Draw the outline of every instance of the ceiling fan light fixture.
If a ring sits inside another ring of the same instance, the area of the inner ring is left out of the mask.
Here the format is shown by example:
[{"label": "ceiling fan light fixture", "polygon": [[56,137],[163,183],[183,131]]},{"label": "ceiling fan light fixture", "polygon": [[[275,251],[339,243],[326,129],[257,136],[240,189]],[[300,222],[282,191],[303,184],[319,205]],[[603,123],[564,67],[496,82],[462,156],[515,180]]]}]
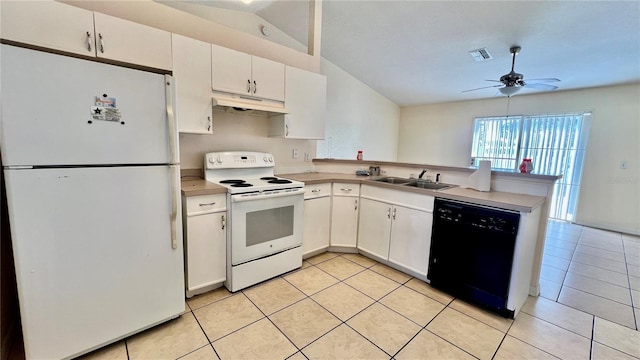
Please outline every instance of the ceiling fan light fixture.
[{"label": "ceiling fan light fixture", "polygon": [[520,88],[521,87],[513,86],[506,86],[498,89],[503,95],[511,96],[519,92]]}]

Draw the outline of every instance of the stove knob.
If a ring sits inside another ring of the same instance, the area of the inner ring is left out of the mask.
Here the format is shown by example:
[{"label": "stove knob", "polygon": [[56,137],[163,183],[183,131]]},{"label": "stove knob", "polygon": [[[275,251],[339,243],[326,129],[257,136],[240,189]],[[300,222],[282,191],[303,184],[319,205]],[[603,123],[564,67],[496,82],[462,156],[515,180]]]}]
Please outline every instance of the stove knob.
[{"label": "stove knob", "polygon": [[273,163],[273,157],[269,157],[269,159],[268,159],[270,163]]},{"label": "stove knob", "polygon": [[222,163],[222,159],[221,156],[219,156],[216,158],[216,162],[220,164]]},{"label": "stove knob", "polygon": [[209,156],[208,158],[208,162],[211,164],[213,164],[215,161],[213,156]]},{"label": "stove knob", "polygon": [[264,156],[263,159],[264,162],[266,163],[268,160],[267,156]]}]

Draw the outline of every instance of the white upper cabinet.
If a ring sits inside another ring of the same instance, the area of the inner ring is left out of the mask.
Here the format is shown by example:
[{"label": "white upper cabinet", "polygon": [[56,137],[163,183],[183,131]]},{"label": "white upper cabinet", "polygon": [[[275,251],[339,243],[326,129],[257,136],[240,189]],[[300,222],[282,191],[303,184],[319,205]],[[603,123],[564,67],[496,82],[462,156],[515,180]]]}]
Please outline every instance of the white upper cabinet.
[{"label": "white upper cabinet", "polygon": [[5,39],[87,56],[95,56],[94,23],[92,11],[87,10],[54,1],[0,1],[1,26],[0,36]]},{"label": "white upper cabinet", "polygon": [[99,13],[54,1],[1,1],[1,38],[46,48],[93,57],[97,57],[160,69],[171,70],[171,36],[169,32]]},{"label": "white upper cabinet", "polygon": [[171,33],[158,29],[96,12],[94,14],[95,24],[96,52],[98,57],[161,69],[172,69]]},{"label": "white upper cabinet", "polygon": [[252,56],[252,70],[253,96],[272,100],[285,101],[285,65],[274,61],[262,58],[256,56]]},{"label": "white upper cabinet", "polygon": [[211,44],[176,34],[172,34],[173,64],[173,71],[175,86],[176,108],[175,112],[179,130],[182,133],[213,134],[211,88]]},{"label": "white upper cabinet", "polygon": [[292,67],[286,66],[285,87],[286,91],[285,98],[285,106],[290,113],[275,116],[270,119],[270,130],[269,135],[273,137],[280,137],[302,139],[323,139],[325,130],[326,96],[327,83],[326,76]]},{"label": "white upper cabinet", "polygon": [[211,49],[212,79],[211,83],[214,90],[252,97],[281,101],[284,101],[285,95],[285,89],[284,78],[285,66],[283,64],[212,44]]}]

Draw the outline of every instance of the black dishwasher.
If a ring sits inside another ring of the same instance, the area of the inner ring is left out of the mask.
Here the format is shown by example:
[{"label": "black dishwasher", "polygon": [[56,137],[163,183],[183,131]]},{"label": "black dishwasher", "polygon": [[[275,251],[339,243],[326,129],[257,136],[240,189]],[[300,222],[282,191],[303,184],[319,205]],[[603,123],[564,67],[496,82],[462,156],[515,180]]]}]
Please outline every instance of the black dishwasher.
[{"label": "black dishwasher", "polygon": [[513,310],[507,309],[507,304],[514,251],[520,216],[518,212],[481,206],[467,203],[436,198],[435,203],[428,273],[427,277],[433,286],[462,299],[479,305],[507,317],[513,317]]}]

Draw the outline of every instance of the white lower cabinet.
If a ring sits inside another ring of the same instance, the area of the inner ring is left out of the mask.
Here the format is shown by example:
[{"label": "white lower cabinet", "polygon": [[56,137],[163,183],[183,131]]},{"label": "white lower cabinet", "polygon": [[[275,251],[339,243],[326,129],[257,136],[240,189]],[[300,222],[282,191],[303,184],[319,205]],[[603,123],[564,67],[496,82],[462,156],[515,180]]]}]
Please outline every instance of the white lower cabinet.
[{"label": "white lower cabinet", "polygon": [[362,198],[361,203],[358,242],[358,248],[387,261],[389,253],[389,247],[391,232],[391,213],[392,205],[382,202]]},{"label": "white lower cabinet", "polygon": [[389,261],[421,275],[426,277],[428,268],[433,216],[430,212],[416,210],[399,206],[395,206],[393,210],[393,222],[390,240],[389,255]]},{"label": "white lower cabinet", "polygon": [[347,183],[333,183],[333,190],[331,220],[331,235],[330,246],[335,247],[355,248],[357,241],[358,225],[359,203],[359,193],[360,185]]},{"label": "white lower cabinet", "polygon": [[358,249],[370,255],[397,265],[415,275],[421,276],[426,278],[428,267],[430,244],[433,216],[433,207],[434,197],[396,190],[392,190],[364,185],[361,191],[361,202],[358,237]]},{"label": "white lower cabinet", "polygon": [[326,184],[312,185],[305,186],[304,214],[303,245],[303,256],[316,253],[329,247],[330,243],[331,207],[331,183]]},{"label": "white lower cabinet", "polygon": [[222,194],[183,198],[185,219],[184,223],[185,259],[185,272],[186,296],[189,297],[206,292],[222,285],[226,278],[226,223],[227,219],[226,204],[226,195]]}]

